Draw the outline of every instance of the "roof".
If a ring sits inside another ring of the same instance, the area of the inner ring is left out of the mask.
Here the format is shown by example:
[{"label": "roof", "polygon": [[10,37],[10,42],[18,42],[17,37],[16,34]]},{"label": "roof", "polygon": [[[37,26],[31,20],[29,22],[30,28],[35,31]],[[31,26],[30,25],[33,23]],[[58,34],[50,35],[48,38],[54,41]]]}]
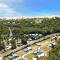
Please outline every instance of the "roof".
[{"label": "roof", "polygon": [[33,60],[37,60],[37,58],[33,58]]},{"label": "roof", "polygon": [[37,56],[39,57],[44,56],[44,53],[43,53],[39,55]]},{"label": "roof", "polygon": [[31,47],[27,47],[29,49],[33,49]]},{"label": "roof", "polygon": [[0,53],[0,57],[3,57],[2,53],[1,55]]},{"label": "roof", "polygon": [[39,46],[42,44],[38,43],[36,44]]}]

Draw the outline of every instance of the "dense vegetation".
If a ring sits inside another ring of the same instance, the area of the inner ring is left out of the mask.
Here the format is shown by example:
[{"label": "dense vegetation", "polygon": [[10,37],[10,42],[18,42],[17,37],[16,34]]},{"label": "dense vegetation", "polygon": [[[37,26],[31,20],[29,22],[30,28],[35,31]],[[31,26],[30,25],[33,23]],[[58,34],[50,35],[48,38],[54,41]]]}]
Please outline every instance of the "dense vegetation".
[{"label": "dense vegetation", "polygon": [[[9,28],[10,28],[13,36],[11,36],[17,40],[18,40],[18,38],[22,40],[22,43],[24,41],[23,45],[24,44],[26,43],[26,39],[31,36],[25,37],[27,36],[23,36],[24,34],[35,33],[42,34],[43,36],[49,34],[53,33],[60,32],[60,18],[57,17],[53,18],[39,18],[25,19],[15,19],[17,20],[12,19],[8,20],[4,19],[0,19],[0,49],[1,47],[4,48],[4,47],[1,46],[4,46],[4,43],[1,42],[3,42],[5,41],[3,40],[8,41],[9,37],[10,37],[10,33]],[[12,44],[15,45],[15,44],[16,43]],[[15,41],[15,40],[14,39],[14,41]],[[7,43],[8,45],[8,42]]]},{"label": "dense vegetation", "polygon": [[[56,17],[54,18],[50,18],[52,19],[46,18],[41,18],[43,19],[38,18],[32,19],[28,19],[14,20],[1,20],[0,23],[0,32],[1,30],[0,34],[9,34],[8,26],[9,27],[11,27],[13,33],[14,34],[12,35],[17,34],[20,33],[18,34],[27,33],[31,33],[29,32],[35,33],[33,32],[38,33],[42,33],[44,36],[44,34],[48,34],[58,32],[60,31],[60,18]],[[4,31],[4,32],[3,33],[3,31]]]},{"label": "dense vegetation", "polygon": [[60,60],[60,39],[58,39],[57,44],[55,47],[50,50],[48,56],[47,60]]}]

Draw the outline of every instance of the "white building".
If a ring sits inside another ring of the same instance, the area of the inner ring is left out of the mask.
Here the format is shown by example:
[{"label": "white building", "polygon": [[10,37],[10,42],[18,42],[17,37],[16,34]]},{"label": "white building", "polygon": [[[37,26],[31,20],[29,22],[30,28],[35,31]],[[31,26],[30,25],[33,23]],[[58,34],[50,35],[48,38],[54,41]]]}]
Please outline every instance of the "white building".
[{"label": "white building", "polygon": [[3,60],[3,57],[0,53],[0,60]]},{"label": "white building", "polygon": [[37,60],[37,58],[33,58],[33,60]]}]

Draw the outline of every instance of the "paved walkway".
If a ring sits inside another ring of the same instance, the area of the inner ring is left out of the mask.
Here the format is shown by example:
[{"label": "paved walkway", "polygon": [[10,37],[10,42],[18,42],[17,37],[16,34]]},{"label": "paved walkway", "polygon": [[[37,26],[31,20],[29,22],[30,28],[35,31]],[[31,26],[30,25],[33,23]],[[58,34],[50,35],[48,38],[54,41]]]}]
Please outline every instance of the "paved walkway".
[{"label": "paved walkway", "polygon": [[[21,58],[25,59],[23,60],[27,60],[29,59],[24,56],[28,56],[27,55],[34,52],[36,48],[33,49],[27,53],[26,52],[23,56],[22,54],[22,57],[20,57],[14,60],[17,60]],[[44,41],[46,42],[40,42],[41,46],[42,47],[47,46],[45,45],[49,44],[49,41]]]},{"label": "paved walkway", "polygon": [[33,50],[32,50],[27,53],[23,55],[22,56],[21,58],[20,56],[17,58],[13,60],[19,60],[17,59],[23,58],[24,60],[28,60],[25,56],[31,53],[33,53]]},{"label": "paved walkway", "polygon": [[22,58],[26,60],[28,60],[25,56],[31,53],[33,53],[33,50],[29,52],[28,53],[23,55]]},{"label": "paved walkway", "polygon": [[[32,45],[34,43],[38,42],[40,40],[35,40],[35,41],[29,44],[21,46],[22,47],[17,48],[14,50],[15,52],[27,46],[28,45]],[[33,52],[33,50],[25,54],[21,57],[19,57],[16,59],[13,60],[17,60],[21,58],[22,58],[26,60],[27,60],[29,59],[25,58],[25,56]],[[48,42],[44,43],[41,43],[42,46],[45,46]],[[46,36],[44,37],[46,38],[51,37],[53,34],[50,35]],[[39,39],[41,40],[45,39],[43,38]],[[56,35],[55,33],[54,35]]]}]

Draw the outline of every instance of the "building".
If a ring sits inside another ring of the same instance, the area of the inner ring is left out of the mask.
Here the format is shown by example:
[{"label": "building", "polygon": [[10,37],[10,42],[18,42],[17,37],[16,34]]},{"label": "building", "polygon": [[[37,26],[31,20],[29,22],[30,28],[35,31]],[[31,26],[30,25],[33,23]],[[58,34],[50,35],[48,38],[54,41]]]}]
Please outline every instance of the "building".
[{"label": "building", "polygon": [[0,53],[0,60],[3,60],[3,57]]}]

